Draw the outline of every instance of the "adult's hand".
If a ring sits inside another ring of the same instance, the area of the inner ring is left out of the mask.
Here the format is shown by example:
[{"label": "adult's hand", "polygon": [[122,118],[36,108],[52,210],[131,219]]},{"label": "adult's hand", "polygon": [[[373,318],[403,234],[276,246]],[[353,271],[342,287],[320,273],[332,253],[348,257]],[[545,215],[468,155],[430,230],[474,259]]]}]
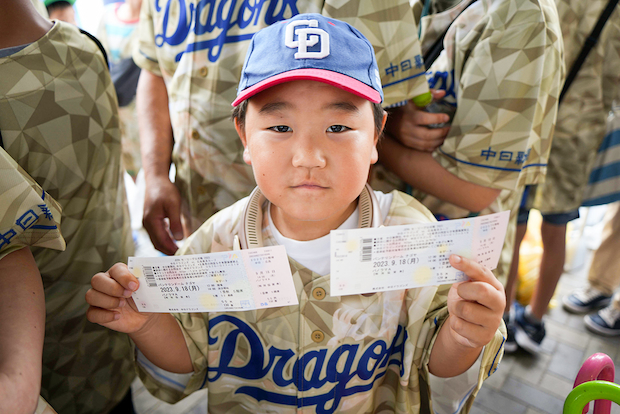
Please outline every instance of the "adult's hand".
[{"label": "adult's hand", "polygon": [[171,234],[178,240],[184,238],[180,219],[181,199],[178,189],[169,179],[169,173],[173,143],[172,127],[168,110],[168,98],[166,86],[162,77],[143,69],[140,75],[137,90],[137,108],[140,137],[142,163],[145,174],[146,189],[143,220],[143,224],[157,250],[170,255],[175,253],[177,249]]},{"label": "adult's hand", "polygon": [[[443,144],[443,142],[449,131],[450,127],[448,126],[440,128],[430,128],[429,125],[448,122],[450,119],[447,114],[439,113],[429,113],[418,107],[411,101],[408,101],[406,105],[394,109],[390,113],[386,127],[386,132],[407,147],[417,150],[427,152],[431,152]],[[445,91],[432,91],[434,100],[441,99],[445,95]]]},{"label": "adult's hand", "polygon": [[174,240],[183,240],[183,230],[181,222],[181,199],[180,194],[176,186],[171,182],[167,176],[159,176],[148,179],[145,193],[143,225],[148,233],[155,248],[165,254],[172,255],[176,252],[178,248]]}]

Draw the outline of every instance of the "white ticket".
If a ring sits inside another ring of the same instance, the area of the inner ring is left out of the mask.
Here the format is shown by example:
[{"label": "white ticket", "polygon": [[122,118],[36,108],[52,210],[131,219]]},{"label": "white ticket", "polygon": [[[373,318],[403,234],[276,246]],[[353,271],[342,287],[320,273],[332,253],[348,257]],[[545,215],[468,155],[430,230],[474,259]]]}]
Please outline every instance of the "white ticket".
[{"label": "white ticket", "polygon": [[143,312],[200,312],[241,311],[299,304],[286,252],[283,246],[268,247],[226,252],[192,255],[150,258],[136,257],[129,257],[128,268],[140,281],[139,289],[132,295],[139,310]]},{"label": "white ticket", "polygon": [[472,258],[490,269],[494,269],[497,265],[504,242],[510,211],[472,218],[444,221],[426,224],[393,226],[375,228],[331,231],[331,296],[338,296],[404,289],[433,285],[456,283],[467,279],[464,273],[457,270],[451,266],[448,259],[451,254],[457,254],[467,258]]}]

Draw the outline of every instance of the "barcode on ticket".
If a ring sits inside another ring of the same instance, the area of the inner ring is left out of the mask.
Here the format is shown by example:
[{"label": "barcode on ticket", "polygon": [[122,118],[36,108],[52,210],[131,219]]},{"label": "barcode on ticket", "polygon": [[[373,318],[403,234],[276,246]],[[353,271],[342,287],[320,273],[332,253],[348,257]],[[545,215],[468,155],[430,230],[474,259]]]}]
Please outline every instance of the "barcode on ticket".
[{"label": "barcode on ticket", "polygon": [[151,287],[157,287],[157,283],[154,274],[152,267],[153,266],[143,266],[143,272],[146,278],[148,286]]},{"label": "barcode on ticket", "polygon": [[373,239],[371,238],[366,238],[362,240],[361,262],[367,262],[372,260],[372,245]]}]

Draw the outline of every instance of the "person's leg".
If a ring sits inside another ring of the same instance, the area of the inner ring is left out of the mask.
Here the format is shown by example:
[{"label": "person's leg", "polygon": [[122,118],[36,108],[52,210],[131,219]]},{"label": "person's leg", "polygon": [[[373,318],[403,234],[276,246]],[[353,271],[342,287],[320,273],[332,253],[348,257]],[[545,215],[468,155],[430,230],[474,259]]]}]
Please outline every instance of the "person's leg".
[{"label": "person's leg", "polygon": [[515,340],[519,346],[532,353],[536,353],[540,351],[541,344],[546,334],[542,318],[546,312],[560,277],[563,273],[565,257],[565,244],[567,223],[580,216],[577,210],[568,213],[550,214],[543,214],[543,223],[541,227],[541,232],[543,248],[543,254],[539,270],[539,277],[529,306],[524,308],[515,304]]},{"label": "person's leg", "polygon": [[543,247],[543,253],[541,261],[538,282],[530,303],[532,315],[541,321],[548,308],[549,303],[553,295],[558,282],[563,272],[565,259],[566,224],[561,225],[551,224],[544,221],[541,227],[541,232]]},{"label": "person's leg", "polygon": [[520,255],[519,254],[520,247],[527,229],[527,215],[522,223],[522,217],[520,213],[517,225],[513,257],[510,268],[510,270],[505,288],[506,302],[505,313],[508,313],[516,296],[516,286],[518,278],[519,262]]},{"label": "person's leg", "polygon": [[620,271],[615,270],[620,262],[618,253],[620,249],[620,203],[616,203],[609,206],[605,216],[605,222],[602,234],[602,243],[593,256],[588,276],[588,285],[572,292],[562,299],[563,307],[568,311],[578,313],[585,313],[609,305],[614,291],[620,284]]},{"label": "person's leg", "polygon": [[620,284],[620,269],[617,268],[620,263],[620,201],[613,204],[609,205],[605,217],[605,224],[603,230],[601,244],[594,254],[589,272],[588,279],[589,284],[606,295],[611,296],[615,290]]}]

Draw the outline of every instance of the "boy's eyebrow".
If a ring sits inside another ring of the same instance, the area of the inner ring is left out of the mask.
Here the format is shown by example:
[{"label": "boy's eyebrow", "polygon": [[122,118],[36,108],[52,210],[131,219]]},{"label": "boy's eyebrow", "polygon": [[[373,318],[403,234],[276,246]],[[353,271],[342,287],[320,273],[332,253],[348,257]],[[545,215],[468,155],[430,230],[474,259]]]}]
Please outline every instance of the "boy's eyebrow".
[{"label": "boy's eyebrow", "polygon": [[337,102],[331,103],[325,106],[324,109],[339,110],[347,112],[357,113],[359,112],[359,108],[357,106],[350,102],[346,101],[340,101],[342,102]]},{"label": "boy's eyebrow", "polygon": [[285,102],[272,102],[265,104],[259,111],[260,114],[266,114],[271,113],[289,108],[292,106],[289,103]]}]

